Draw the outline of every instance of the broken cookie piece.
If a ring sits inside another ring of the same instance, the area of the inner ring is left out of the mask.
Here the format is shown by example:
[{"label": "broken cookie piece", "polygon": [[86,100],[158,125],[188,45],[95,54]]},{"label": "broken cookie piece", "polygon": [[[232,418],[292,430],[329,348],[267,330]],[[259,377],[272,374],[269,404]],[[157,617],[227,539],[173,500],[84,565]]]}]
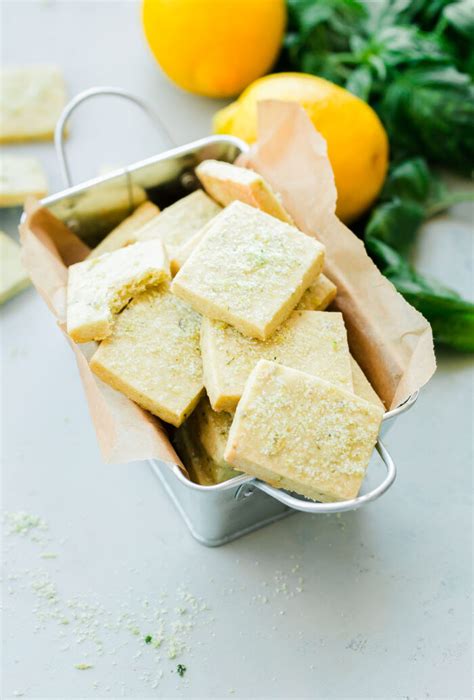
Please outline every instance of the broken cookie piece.
[{"label": "broken cookie piece", "polygon": [[384,411],[340,387],[314,376],[262,359],[251,374],[233,420],[224,457],[229,464],[251,475],[262,479],[277,487],[296,492],[316,501],[330,502],[355,498],[358,494],[377,439]]},{"label": "broken cookie piece", "polygon": [[67,303],[67,331],[71,338],[79,343],[105,339],[112,332],[115,316],[132,298],[146,289],[160,284],[170,278],[169,265],[163,245],[160,241],[151,241],[147,243],[139,243],[70,266],[68,272]]}]

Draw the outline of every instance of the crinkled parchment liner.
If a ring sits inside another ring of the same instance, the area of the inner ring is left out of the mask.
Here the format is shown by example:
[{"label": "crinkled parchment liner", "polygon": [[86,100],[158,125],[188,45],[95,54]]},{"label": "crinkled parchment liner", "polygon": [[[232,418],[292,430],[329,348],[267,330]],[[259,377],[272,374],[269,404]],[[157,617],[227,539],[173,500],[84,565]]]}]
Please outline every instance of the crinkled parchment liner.
[{"label": "crinkled parchment liner", "polygon": [[[392,284],[383,277],[367,255],[361,241],[335,216],[336,190],[324,140],[315,130],[305,112],[297,104],[267,101],[259,106],[259,141],[240,161],[261,173],[281,196],[284,204],[301,230],[323,242],[327,250],[325,272],[337,285],[338,293],[334,306],[343,313],[349,336],[351,350],[387,406],[392,408],[400,404],[429,380],[436,368],[431,330],[427,321],[397,293]],[[117,463],[154,458],[183,467],[159,420],[98,379],[89,369],[88,360],[95,345],[77,346],[65,335],[74,351],[103,457],[106,462]],[[56,318],[60,328],[65,333],[67,266],[84,258],[90,249],[49,212],[31,201],[25,208],[26,217],[20,228],[24,264],[36,288]]]}]

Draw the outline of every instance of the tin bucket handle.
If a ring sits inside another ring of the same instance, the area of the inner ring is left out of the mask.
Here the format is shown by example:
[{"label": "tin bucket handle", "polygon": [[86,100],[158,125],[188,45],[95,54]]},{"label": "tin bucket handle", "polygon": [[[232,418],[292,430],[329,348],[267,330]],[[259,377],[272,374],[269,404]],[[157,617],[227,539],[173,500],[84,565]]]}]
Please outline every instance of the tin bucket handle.
[{"label": "tin bucket handle", "polygon": [[88,89],[81,92],[72,99],[66,106],[62,112],[56,125],[54,137],[56,151],[62,176],[67,187],[72,187],[72,179],[64,143],[64,134],[67,121],[73,112],[81,103],[97,96],[110,95],[119,97],[132,102],[142,109],[150,118],[157,129],[161,137],[171,146],[175,145],[168,131],[160,119],[151,107],[144,101],[140,98],[129,92],[120,88],[106,86],[102,87],[101,86]]},{"label": "tin bucket handle", "polygon": [[242,495],[246,496],[251,494],[253,488],[257,488],[266,494],[271,496],[283,504],[292,509],[307,513],[334,513],[352,510],[356,509],[378,498],[389,489],[396,477],[396,467],[394,462],[389,453],[381,441],[379,440],[375,446],[383,462],[387,472],[383,482],[369,492],[356,498],[344,501],[327,503],[314,502],[293,496],[284,491],[271,486],[263,481],[258,480],[254,480],[245,484],[241,488],[247,491]]}]

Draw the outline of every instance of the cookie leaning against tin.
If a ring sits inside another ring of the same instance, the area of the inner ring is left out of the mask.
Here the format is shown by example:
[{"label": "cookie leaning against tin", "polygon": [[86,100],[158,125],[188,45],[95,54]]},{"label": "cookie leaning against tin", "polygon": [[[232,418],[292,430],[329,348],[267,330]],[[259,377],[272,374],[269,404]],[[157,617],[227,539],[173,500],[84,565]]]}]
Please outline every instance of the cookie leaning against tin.
[{"label": "cookie leaning against tin", "polygon": [[155,287],[170,278],[169,265],[163,245],[160,241],[152,241],[145,243],[138,243],[70,266],[68,270],[67,305],[67,332],[73,340],[79,343],[105,339],[112,331],[116,316],[134,296],[151,287]]},{"label": "cookie leaning against tin", "polygon": [[262,359],[251,374],[233,420],[224,457],[229,464],[253,476],[260,478],[277,487],[296,492],[316,501],[330,502],[355,498],[358,493],[377,439],[384,411],[340,387],[308,374]]}]

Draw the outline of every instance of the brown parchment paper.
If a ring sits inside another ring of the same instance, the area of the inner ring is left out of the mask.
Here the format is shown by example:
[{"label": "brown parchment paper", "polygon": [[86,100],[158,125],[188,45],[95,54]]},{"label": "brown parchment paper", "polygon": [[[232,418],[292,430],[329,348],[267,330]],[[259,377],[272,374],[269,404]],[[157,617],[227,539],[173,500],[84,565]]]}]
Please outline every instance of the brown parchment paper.
[{"label": "brown parchment paper", "polygon": [[[383,277],[367,255],[361,241],[335,216],[336,190],[324,140],[316,131],[303,109],[293,103],[267,101],[259,104],[259,140],[239,162],[260,172],[281,196],[284,204],[301,230],[323,242],[327,250],[325,272],[339,288],[334,306],[343,313],[348,332],[351,350],[387,406],[392,408],[400,404],[429,380],[436,368],[431,330],[427,321],[398,294],[392,284]],[[74,352],[104,461],[114,463],[155,458],[184,468],[159,420],[101,381],[90,370],[88,360],[96,344],[75,345],[65,333],[67,266],[86,257],[90,249],[51,213],[31,200],[25,208],[26,218],[20,226],[23,262],[36,288],[49,307]],[[354,144],[354,157],[357,157],[357,144]]]},{"label": "brown parchment paper", "polygon": [[[348,332],[351,351],[387,407],[394,409],[428,381],[436,369],[431,328],[426,319],[405,300],[379,271],[367,254],[363,243],[335,215],[337,194],[332,170],[327,154],[326,142],[313,126],[307,114],[298,104],[270,100],[258,103],[258,141],[246,155],[240,157],[239,163],[258,171],[281,196],[284,205],[302,231],[320,240],[326,247],[325,274],[337,285],[338,293],[332,307],[342,312]],[[357,157],[358,144],[354,142],[354,157]]]},{"label": "brown parchment paper", "polygon": [[46,210],[39,207],[36,202],[30,200],[25,207],[26,219],[20,226],[20,235],[22,246],[22,259],[34,285],[56,318],[58,324],[73,349],[104,461],[108,463],[120,463],[155,458],[171,464],[177,464],[185,471],[180,459],[174,450],[159,420],[127,398],[104,383],[91,372],[88,361],[97,344],[78,345],[71,341],[65,332],[66,306],[67,266],[84,259],[90,249],[62,223]]}]

